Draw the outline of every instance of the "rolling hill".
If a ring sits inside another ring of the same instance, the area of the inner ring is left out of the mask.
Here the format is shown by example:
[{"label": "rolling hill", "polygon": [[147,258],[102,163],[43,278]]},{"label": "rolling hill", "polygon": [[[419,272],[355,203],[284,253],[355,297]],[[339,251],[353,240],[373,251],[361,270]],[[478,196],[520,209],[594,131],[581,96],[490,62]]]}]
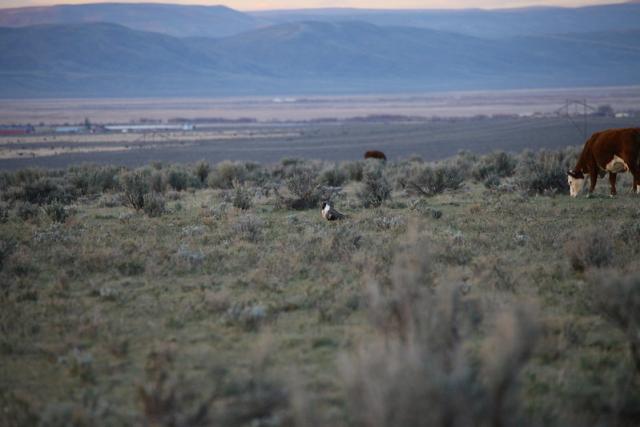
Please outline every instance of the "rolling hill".
[{"label": "rolling hill", "polygon": [[277,25],[223,38],[179,38],[157,33],[137,31],[119,25],[102,23],[34,26],[0,29],[0,97],[151,96],[195,96],[293,93],[348,93],[430,90],[500,89],[597,85],[640,84],[640,31],[625,31],[514,37],[498,40],[480,38],[434,30],[404,27],[384,27],[362,22],[298,22]]},{"label": "rolling hill", "polygon": [[250,16],[274,23],[298,22],[304,20],[327,22],[361,21],[381,26],[405,26],[453,32],[480,37],[499,38],[514,36],[571,33],[586,33],[640,29],[640,1],[628,3],[572,8],[550,7],[537,7],[488,10],[474,9],[452,10],[400,10],[352,9],[346,8],[328,9],[275,10],[269,11],[251,12]]},{"label": "rolling hill", "polygon": [[469,9],[463,10],[407,10],[393,9],[377,10],[340,8],[331,9],[277,10],[244,13],[222,6],[195,6],[164,4],[120,3],[105,3],[0,9],[0,27],[18,27],[45,24],[62,24],[100,22],[113,23],[144,31],[159,32],[180,37],[225,37],[272,25],[303,21],[340,22],[361,21],[380,26],[404,26],[452,32],[481,37],[497,38],[524,35],[601,32],[640,29],[640,2],[573,8],[546,7],[490,10]]},{"label": "rolling hill", "polygon": [[163,33],[181,37],[193,36],[212,37],[222,37],[248,31],[267,24],[259,19],[223,6],[202,6],[138,3],[98,3],[79,5],[61,5],[46,7],[31,7],[7,9],[0,9],[0,27],[20,27],[47,24],[70,24],[100,22],[114,23],[138,30]]}]

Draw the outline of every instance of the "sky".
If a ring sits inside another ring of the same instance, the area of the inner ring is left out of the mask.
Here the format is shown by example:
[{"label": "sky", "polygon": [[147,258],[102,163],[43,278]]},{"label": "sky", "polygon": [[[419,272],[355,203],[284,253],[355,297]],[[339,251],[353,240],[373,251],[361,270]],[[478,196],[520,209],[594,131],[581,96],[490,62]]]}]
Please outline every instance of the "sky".
[{"label": "sky", "polygon": [[433,8],[448,9],[471,8],[483,8],[487,9],[500,8],[512,8],[532,6],[554,6],[575,7],[601,4],[624,3],[624,0],[477,0],[396,0],[392,1],[386,0],[225,0],[221,1],[209,0],[75,0],[0,0],[0,8],[52,5],[53,4],[74,4],[108,2],[137,2],[212,5],[223,4],[229,7],[240,10],[291,9],[337,7],[370,8],[392,9],[407,8],[426,9]]}]

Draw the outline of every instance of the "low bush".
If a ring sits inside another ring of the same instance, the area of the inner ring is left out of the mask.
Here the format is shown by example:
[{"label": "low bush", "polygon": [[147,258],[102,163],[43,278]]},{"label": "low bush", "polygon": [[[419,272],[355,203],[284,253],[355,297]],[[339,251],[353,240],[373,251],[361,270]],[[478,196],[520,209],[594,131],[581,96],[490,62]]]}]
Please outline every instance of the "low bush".
[{"label": "low bush", "polygon": [[37,206],[31,203],[27,202],[19,202],[15,204],[15,212],[18,217],[25,221],[32,219],[37,218],[39,213],[39,210]]},{"label": "low bush", "polygon": [[238,237],[243,240],[254,243],[260,240],[263,231],[264,223],[259,217],[251,214],[248,214],[241,216],[233,223],[231,227]]},{"label": "low bush", "polygon": [[125,199],[125,205],[129,206],[137,210],[143,209],[146,195],[150,192],[150,186],[149,181],[150,175],[150,171],[142,169],[139,169],[134,171],[127,171],[120,174],[118,178],[124,193]]},{"label": "low bush", "polygon": [[201,185],[205,185],[210,171],[210,167],[208,163],[204,160],[200,160],[195,164],[194,169],[194,173],[196,177],[200,180]]},{"label": "low bush", "polygon": [[158,193],[164,193],[168,184],[167,183],[167,178],[165,174],[160,170],[154,169],[150,172],[149,179],[149,187],[151,191]]},{"label": "low bush", "polygon": [[[537,327],[527,310],[517,308],[486,320],[480,302],[465,296],[460,285],[440,282],[436,287],[432,279],[428,242],[409,236],[413,241],[398,251],[392,268],[390,286],[370,285],[369,313],[378,333],[344,358],[341,367],[345,389],[349,419],[355,426],[444,425],[527,425],[527,409],[518,389],[520,373],[531,355],[536,341]],[[480,332],[482,324],[491,322],[488,337]]]},{"label": "low bush", "polygon": [[243,185],[237,182],[234,185],[232,200],[231,201],[233,206],[239,209],[246,210],[250,209],[253,203],[252,193]]},{"label": "low bush", "polygon": [[576,271],[582,272],[589,268],[599,268],[608,266],[612,264],[614,258],[613,247],[611,237],[606,229],[599,227],[592,227],[578,231],[565,245],[565,252],[569,259],[571,267]]},{"label": "low bush", "polygon": [[342,169],[336,166],[335,166],[324,169],[320,174],[319,181],[322,185],[325,185],[335,187],[341,186],[347,181],[348,177],[346,172]]},{"label": "low bush", "polygon": [[323,196],[323,192],[318,181],[318,175],[316,169],[307,165],[297,166],[288,171],[289,176],[286,180],[286,186],[289,192],[294,197],[284,197],[278,193],[277,189],[275,189],[280,204],[290,209],[301,210],[319,207]]},{"label": "low bush", "polygon": [[55,201],[47,205],[43,206],[43,210],[49,219],[54,222],[59,223],[64,223],[68,217],[68,213],[65,209],[65,206],[61,203]]},{"label": "low bush", "polygon": [[8,201],[13,202],[21,201],[39,205],[43,205],[51,203],[55,201],[66,204],[75,199],[77,195],[74,191],[73,187],[60,178],[42,177],[33,181],[29,181],[10,188],[9,191],[3,192],[3,198]]},{"label": "low bush", "polygon": [[381,162],[369,162],[364,169],[362,182],[359,190],[357,194],[358,197],[365,208],[378,207],[386,200],[391,199],[391,186],[385,175],[384,166]]},{"label": "low bush", "polygon": [[363,177],[364,169],[364,161],[354,161],[352,162],[345,162],[340,165],[340,169],[342,169],[347,177],[349,181],[353,181],[358,182],[362,181]]},{"label": "low bush", "polygon": [[442,164],[434,166],[426,164],[419,165],[413,169],[406,183],[406,187],[409,192],[414,192],[420,195],[427,196],[431,196],[442,193],[447,190],[455,190],[459,188],[464,181],[464,176],[460,169],[450,164]]},{"label": "low bush", "polygon": [[9,211],[10,213],[9,205],[5,203],[1,202],[0,203],[0,224],[2,223],[6,223],[9,219]]},{"label": "low bush", "polygon": [[637,272],[630,274],[623,274],[613,271],[601,271],[595,273],[590,279],[590,296],[591,304],[595,311],[611,322],[623,332],[629,344],[630,353],[636,370],[636,375],[640,376],[640,276]]},{"label": "low bush", "polygon": [[568,192],[567,172],[573,165],[575,157],[573,150],[555,151],[542,150],[537,153],[525,152],[521,155],[517,166],[515,175],[518,186],[526,192],[542,194],[548,192]]},{"label": "low bush", "polygon": [[517,159],[512,155],[502,151],[497,151],[481,157],[479,161],[474,165],[471,174],[474,179],[479,182],[486,182],[490,177],[494,180],[497,178],[511,177],[515,172],[517,164]]},{"label": "low bush", "polygon": [[17,247],[17,243],[15,239],[12,238],[2,239],[0,241],[0,272],[3,267],[5,262],[13,253]]},{"label": "low bush", "polygon": [[152,192],[146,193],[143,197],[143,210],[146,215],[150,217],[158,217],[166,212],[166,203],[164,197],[159,193]]},{"label": "low bush", "polygon": [[118,189],[119,185],[117,177],[121,170],[121,167],[110,166],[88,165],[70,167],[67,173],[67,178],[77,191],[81,195],[99,194],[108,191],[114,191]]},{"label": "low bush", "polygon": [[218,164],[217,164],[215,168],[209,172],[208,179],[208,184],[210,188],[225,189],[231,189],[234,182],[244,183],[246,174],[246,170],[243,164],[238,162],[224,161]]},{"label": "low bush", "polygon": [[200,183],[195,181],[195,177],[186,170],[182,168],[176,167],[172,167],[166,171],[166,180],[168,184],[173,190],[178,191],[183,191],[189,188],[198,187]]}]

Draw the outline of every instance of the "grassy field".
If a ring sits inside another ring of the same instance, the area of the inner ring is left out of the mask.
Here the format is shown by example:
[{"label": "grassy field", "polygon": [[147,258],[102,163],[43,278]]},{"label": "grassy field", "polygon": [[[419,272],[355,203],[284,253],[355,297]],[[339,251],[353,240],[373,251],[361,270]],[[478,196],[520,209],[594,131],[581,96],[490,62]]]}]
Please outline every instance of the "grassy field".
[{"label": "grassy field", "polygon": [[[93,167],[48,172],[24,171],[3,174],[0,237],[0,425],[239,425],[262,426],[287,425],[455,425],[631,426],[640,423],[640,354],[629,349],[638,344],[640,216],[639,196],[628,194],[629,179],[619,184],[619,197],[611,199],[602,181],[594,198],[566,196],[565,166],[575,160],[576,150],[533,155],[461,155],[434,166],[417,159],[386,164],[353,162],[339,164],[288,160],[267,166],[227,162],[215,167],[153,165],[136,171]],[[328,197],[348,218],[329,223],[320,217],[319,201]]]}]

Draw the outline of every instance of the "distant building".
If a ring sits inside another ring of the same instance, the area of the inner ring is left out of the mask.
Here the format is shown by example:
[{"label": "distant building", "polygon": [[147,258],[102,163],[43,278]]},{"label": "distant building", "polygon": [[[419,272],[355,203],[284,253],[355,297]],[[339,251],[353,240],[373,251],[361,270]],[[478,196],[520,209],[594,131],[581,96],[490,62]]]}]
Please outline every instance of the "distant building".
[{"label": "distant building", "polygon": [[132,125],[105,125],[104,128],[106,131],[127,133],[128,132],[146,132],[169,131],[191,131],[195,129],[194,125],[190,123],[185,123],[181,124],[154,124]]},{"label": "distant building", "polygon": [[9,126],[0,126],[0,136],[12,136],[25,135],[30,134],[35,132],[35,128],[31,125],[21,126],[17,126],[11,125]]},{"label": "distant building", "polygon": [[79,133],[85,130],[85,128],[81,126],[60,126],[62,127],[57,127],[54,129],[55,133]]}]

